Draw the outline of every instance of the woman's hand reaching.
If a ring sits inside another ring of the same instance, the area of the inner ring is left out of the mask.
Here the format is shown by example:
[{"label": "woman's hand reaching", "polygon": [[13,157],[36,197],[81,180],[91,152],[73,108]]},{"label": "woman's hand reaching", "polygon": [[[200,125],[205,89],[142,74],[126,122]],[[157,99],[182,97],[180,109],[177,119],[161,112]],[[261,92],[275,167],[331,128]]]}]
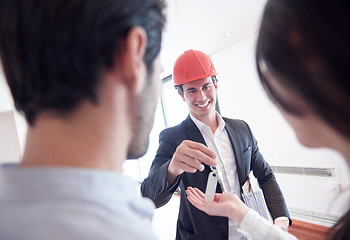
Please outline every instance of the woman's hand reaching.
[{"label": "woman's hand reaching", "polygon": [[202,191],[197,188],[188,187],[186,191],[187,195],[187,198],[192,205],[203,211],[209,215],[216,216],[221,216],[231,218],[237,225],[241,225],[240,224],[249,209],[239,198],[237,195],[230,193],[215,193],[214,201],[210,202],[205,202],[205,195]]}]

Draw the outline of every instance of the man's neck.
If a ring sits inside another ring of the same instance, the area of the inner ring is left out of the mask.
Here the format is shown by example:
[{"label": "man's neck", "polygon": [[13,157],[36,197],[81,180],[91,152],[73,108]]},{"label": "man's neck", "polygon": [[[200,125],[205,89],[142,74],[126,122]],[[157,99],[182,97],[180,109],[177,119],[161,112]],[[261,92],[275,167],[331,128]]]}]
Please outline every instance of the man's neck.
[{"label": "man's neck", "polygon": [[216,133],[215,132],[218,127],[218,122],[216,116],[216,112],[213,112],[213,114],[210,114],[206,116],[202,117],[198,117],[191,115],[199,121],[206,125],[206,126],[210,127],[210,128],[212,132],[212,133]]},{"label": "man's neck", "polygon": [[[123,162],[126,158],[127,152],[129,135],[126,120],[120,117],[114,117],[98,107],[94,107],[91,103],[86,106],[81,108],[78,113],[68,118],[60,118],[56,116],[44,115],[40,115],[37,119],[34,126],[28,129],[26,145],[22,161],[19,165],[22,167],[75,167],[92,168],[116,171],[121,171]],[[100,117],[105,115],[109,115],[106,117]]]}]

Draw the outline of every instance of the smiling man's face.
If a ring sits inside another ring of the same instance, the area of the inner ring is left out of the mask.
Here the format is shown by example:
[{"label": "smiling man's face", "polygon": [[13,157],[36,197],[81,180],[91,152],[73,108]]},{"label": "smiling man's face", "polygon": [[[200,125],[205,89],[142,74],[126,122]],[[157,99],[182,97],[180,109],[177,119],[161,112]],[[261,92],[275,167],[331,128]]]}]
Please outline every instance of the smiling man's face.
[{"label": "smiling man's face", "polygon": [[216,102],[217,86],[216,81],[214,85],[212,77],[205,78],[183,84],[183,92],[182,96],[183,100],[187,103],[189,110],[194,117],[199,120],[206,118],[211,115],[215,116],[215,106]]}]

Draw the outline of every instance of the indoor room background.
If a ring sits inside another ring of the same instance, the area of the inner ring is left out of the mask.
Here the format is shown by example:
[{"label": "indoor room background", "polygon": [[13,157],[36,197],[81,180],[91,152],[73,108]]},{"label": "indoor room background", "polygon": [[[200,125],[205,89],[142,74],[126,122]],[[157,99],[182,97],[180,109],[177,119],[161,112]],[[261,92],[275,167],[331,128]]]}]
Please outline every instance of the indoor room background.
[{"label": "indoor room background", "polygon": [[[220,111],[222,116],[244,120],[249,124],[258,142],[259,149],[274,171],[278,182],[284,195],[292,218],[327,226],[332,226],[343,213],[342,209],[347,209],[350,184],[350,176],[348,168],[341,155],[329,149],[309,149],[301,146],[291,128],[266,96],[259,81],[255,60],[255,47],[261,16],[266,0],[220,0],[216,1],[206,0],[168,0],[168,22],[164,36],[161,57],[164,70],[162,74],[163,83],[162,92],[156,113],[155,122],[150,137],[150,143],[148,151],[142,158],[128,161],[124,164],[124,173],[134,178],[137,182],[141,182],[147,175],[152,161],[158,146],[158,138],[160,131],[167,127],[176,125],[186,118],[188,114],[187,107],[173,86],[171,74],[173,65],[177,57],[186,50],[191,49],[201,50],[210,55],[218,73],[218,98]],[[15,111],[8,87],[1,68],[0,75],[0,163],[8,160],[18,162],[23,151],[26,131],[27,127],[22,116]],[[175,229],[178,199],[174,198],[169,204],[156,211],[154,220],[155,230],[162,239],[171,239],[168,234],[175,234]],[[166,225],[161,232],[157,224],[164,223],[164,216],[168,219]]]}]

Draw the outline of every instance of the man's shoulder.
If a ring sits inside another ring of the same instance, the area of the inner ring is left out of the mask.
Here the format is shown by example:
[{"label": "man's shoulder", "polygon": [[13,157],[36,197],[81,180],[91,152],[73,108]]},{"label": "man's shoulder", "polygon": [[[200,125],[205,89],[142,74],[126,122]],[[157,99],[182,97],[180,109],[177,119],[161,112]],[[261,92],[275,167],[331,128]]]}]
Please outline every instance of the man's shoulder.
[{"label": "man's shoulder", "polygon": [[246,121],[239,119],[235,119],[225,118],[223,117],[224,122],[225,120],[226,125],[226,129],[230,132],[243,137],[252,137],[253,134],[250,127]]},{"label": "man's shoulder", "polygon": [[175,126],[167,128],[160,132],[159,139],[161,140],[172,141],[170,142],[176,141],[176,143],[179,139],[183,139],[185,135],[185,130],[180,124]]},{"label": "man's shoulder", "polygon": [[[60,232],[60,239],[114,239],[116,234],[122,239],[157,239],[152,230],[151,221],[153,214],[154,205],[149,199],[143,198],[141,199],[133,197],[138,194],[129,194],[121,195],[120,199],[116,198],[112,201],[107,197],[103,196],[99,198],[95,198],[85,193],[83,197],[75,196],[70,198],[55,191],[57,199],[50,200],[46,198],[36,198],[35,201],[23,199],[19,201],[6,202],[6,204],[0,204],[0,223],[0,236],[8,236],[8,239],[47,239],[46,233],[53,232]],[[135,231],[135,226],[137,226],[138,231]],[[23,216],[28,217],[23,220]],[[53,212],[58,214],[52,214]]]},{"label": "man's shoulder", "polygon": [[247,128],[248,126],[248,125],[244,120],[238,119],[233,119],[225,117],[222,117],[226,124],[228,124],[235,127],[242,127]]},{"label": "man's shoulder", "polygon": [[179,133],[183,132],[188,124],[190,124],[189,119],[190,118],[186,118],[185,120],[178,124],[174,126],[169,127],[165,129],[160,133],[165,134],[173,134],[177,135]]}]

